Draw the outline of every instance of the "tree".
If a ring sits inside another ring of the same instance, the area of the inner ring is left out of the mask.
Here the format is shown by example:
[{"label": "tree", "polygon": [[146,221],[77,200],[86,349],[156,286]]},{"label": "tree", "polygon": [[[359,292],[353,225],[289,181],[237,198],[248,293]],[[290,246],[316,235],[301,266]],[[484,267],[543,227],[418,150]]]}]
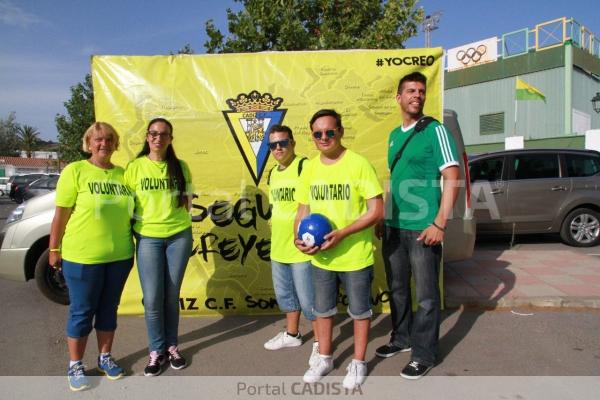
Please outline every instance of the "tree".
[{"label": "tree", "polygon": [[71,98],[64,103],[68,116],[57,114],[55,119],[58,133],[60,158],[67,163],[85,158],[86,156],[82,149],[82,137],[86,130],[93,124],[95,120],[93,98],[94,100],[91,74],[87,74],[83,82],[71,87]]},{"label": "tree", "polygon": [[[194,54],[194,50],[193,49],[189,43],[187,43],[184,47],[178,50],[176,54],[187,54],[189,55]],[[174,54],[171,50],[169,53],[170,55],[174,55],[175,53]]]},{"label": "tree", "polygon": [[39,145],[39,133],[36,128],[28,125],[23,125],[17,127],[18,136],[20,144],[21,150],[24,150],[27,154],[27,158],[31,158],[34,151],[38,149]]},{"label": "tree", "polygon": [[11,112],[6,119],[0,118],[0,155],[7,156],[19,156],[19,146],[18,129],[19,125],[16,121],[16,116],[15,112]]},{"label": "tree", "polygon": [[205,44],[208,53],[254,52],[269,51],[374,48],[404,48],[403,42],[417,33],[418,24],[423,20],[423,8],[415,8],[416,0],[234,0],[243,4],[244,9],[236,13],[227,8],[227,13],[229,36],[225,37],[215,26],[212,20],[206,21],[206,31],[209,39]]}]

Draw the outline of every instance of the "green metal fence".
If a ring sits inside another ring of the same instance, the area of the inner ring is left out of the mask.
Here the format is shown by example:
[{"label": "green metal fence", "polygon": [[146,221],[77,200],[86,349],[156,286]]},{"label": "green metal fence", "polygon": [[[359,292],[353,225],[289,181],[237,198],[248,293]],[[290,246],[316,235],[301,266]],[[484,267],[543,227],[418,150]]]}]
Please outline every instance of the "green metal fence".
[{"label": "green metal fence", "polygon": [[525,28],[504,34],[501,37],[498,41],[499,56],[502,58],[508,58],[520,55],[525,54],[532,50],[539,51],[561,46],[566,42],[569,41],[575,46],[591,54],[596,57],[600,58],[600,37],[595,36],[590,30],[572,18],[561,17],[556,19],[537,24],[534,28]]}]

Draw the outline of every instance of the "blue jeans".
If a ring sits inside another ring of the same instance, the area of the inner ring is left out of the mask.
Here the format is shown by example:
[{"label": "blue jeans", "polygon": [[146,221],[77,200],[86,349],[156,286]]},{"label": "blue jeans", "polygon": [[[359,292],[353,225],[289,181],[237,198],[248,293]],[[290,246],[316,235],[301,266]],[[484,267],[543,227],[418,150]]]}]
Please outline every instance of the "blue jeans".
[{"label": "blue jeans", "polygon": [[340,272],[327,270],[314,266],[313,273],[315,292],[315,300],[314,315],[325,318],[335,315],[337,311],[338,285],[338,279],[343,284],[348,300],[348,314],[354,319],[358,320],[370,318],[372,316],[371,303],[371,285],[373,278],[373,266],[369,266],[356,271],[344,272]]},{"label": "blue jeans", "polygon": [[136,248],[137,264],[140,281],[142,287],[145,316],[150,352],[155,351],[162,353],[169,347],[178,344],[178,331],[180,303],[179,304],[180,291],[186,267],[191,253],[192,241],[191,227],[168,238],[153,238],[136,234]]},{"label": "blue jeans", "polygon": [[[390,292],[390,304],[392,324],[391,343],[400,347],[412,347],[412,354],[411,359],[427,366],[434,366],[438,352],[440,317],[439,271],[442,253],[442,245],[428,246],[416,240],[421,232],[385,226],[382,250],[388,287]],[[413,317],[411,290],[410,286],[411,274],[414,278],[418,308]]]},{"label": "blue jeans", "polygon": [[100,264],[81,264],[62,259],[62,271],[68,288],[70,301],[69,312],[66,329],[67,336],[71,338],[80,338],[88,336],[92,329],[92,320],[95,329],[99,331],[115,331],[117,326],[117,311],[123,289],[133,264],[133,258],[130,259]]},{"label": "blue jeans", "polygon": [[314,291],[312,273],[312,264],[308,261],[297,263],[282,263],[271,260],[273,284],[278,305],[282,312],[287,313],[301,310],[307,320],[314,321],[316,317],[313,315],[314,300]]}]

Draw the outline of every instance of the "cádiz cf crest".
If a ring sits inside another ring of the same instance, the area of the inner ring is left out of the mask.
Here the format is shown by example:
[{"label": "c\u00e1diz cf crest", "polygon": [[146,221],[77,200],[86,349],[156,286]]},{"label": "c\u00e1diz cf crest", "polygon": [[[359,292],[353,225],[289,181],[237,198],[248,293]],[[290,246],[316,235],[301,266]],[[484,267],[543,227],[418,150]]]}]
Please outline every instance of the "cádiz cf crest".
[{"label": "c\u00e1diz cf crest", "polygon": [[279,97],[274,98],[269,92],[261,95],[258,91],[254,90],[248,94],[240,93],[236,99],[231,98],[225,101],[231,109],[223,112],[231,132],[249,171],[256,185],[258,186],[269,155],[268,134],[272,125],[281,124],[287,110],[278,108],[284,100]]}]

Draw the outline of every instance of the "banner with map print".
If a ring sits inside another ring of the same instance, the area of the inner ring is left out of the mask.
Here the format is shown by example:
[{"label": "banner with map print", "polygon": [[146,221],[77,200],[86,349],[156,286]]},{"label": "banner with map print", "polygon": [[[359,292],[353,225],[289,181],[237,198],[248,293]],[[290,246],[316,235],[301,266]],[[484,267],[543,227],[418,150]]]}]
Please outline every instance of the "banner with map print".
[{"label": "banner with map print", "polygon": [[[178,157],[186,161],[191,168],[196,194],[193,204],[193,253],[188,264],[180,299],[181,312],[193,315],[279,313],[272,286],[270,262],[270,211],[266,181],[267,173],[275,164],[268,151],[268,131],[273,124],[285,124],[293,130],[298,154],[313,157],[317,154],[310,135],[309,119],[319,109],[332,108],[341,113],[345,132],[342,144],[371,160],[384,186],[389,178],[386,164],[387,138],[390,131],[401,123],[399,107],[395,99],[399,79],[410,72],[419,71],[428,77],[426,113],[442,120],[442,49],[277,52],[209,55],[134,56],[93,56],[92,69],[96,120],[110,122],[120,134],[121,144],[112,161],[124,167],[142,148],[147,122],[157,116],[167,117],[174,125],[174,147]],[[387,311],[388,297],[380,251],[381,242],[374,238],[376,262],[372,294],[375,311]],[[136,269],[131,274],[121,300],[120,313],[143,314],[142,296]],[[345,310],[346,299],[342,292],[339,299],[340,310]]]}]

